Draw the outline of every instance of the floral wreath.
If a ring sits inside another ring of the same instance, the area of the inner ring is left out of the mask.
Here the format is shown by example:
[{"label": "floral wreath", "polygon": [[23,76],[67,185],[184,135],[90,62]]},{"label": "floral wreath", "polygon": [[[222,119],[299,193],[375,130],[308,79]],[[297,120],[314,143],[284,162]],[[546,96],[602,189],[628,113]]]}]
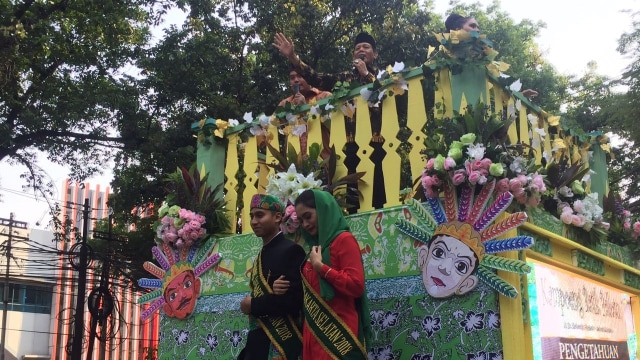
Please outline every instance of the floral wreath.
[{"label": "floral wreath", "polygon": [[[524,261],[500,257],[492,254],[508,251],[523,250],[533,245],[534,239],[529,236],[519,236],[498,240],[494,239],[526,222],[527,214],[523,212],[516,212],[497,222],[493,223],[509,206],[515,197],[508,191],[496,196],[491,204],[487,206],[494,192],[496,181],[492,180],[484,184],[474,200],[475,187],[465,183],[456,187],[448,180],[443,183],[444,201],[444,209],[438,196],[427,196],[428,209],[415,199],[410,199],[407,205],[411,217],[417,219],[416,224],[404,218],[399,218],[396,223],[397,228],[406,235],[428,246],[435,235],[448,235],[456,238],[466,244],[477,255],[479,264],[476,270],[476,276],[505,297],[516,298],[519,292],[510,284],[489,269],[497,269],[522,274],[528,273],[531,269]],[[459,196],[456,190],[460,191]]]}]

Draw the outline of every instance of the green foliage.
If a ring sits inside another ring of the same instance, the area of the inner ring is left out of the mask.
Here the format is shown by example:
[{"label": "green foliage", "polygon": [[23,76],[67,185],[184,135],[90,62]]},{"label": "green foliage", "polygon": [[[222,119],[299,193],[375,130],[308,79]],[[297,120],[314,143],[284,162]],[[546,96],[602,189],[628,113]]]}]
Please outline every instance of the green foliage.
[{"label": "green foliage", "polygon": [[223,197],[219,194],[223,189],[221,184],[215,189],[211,189],[207,183],[208,174],[204,175],[200,174],[194,163],[188,171],[185,167],[178,168],[176,172],[169,174],[166,180],[168,184],[166,202],[168,206],[178,205],[179,207],[184,208],[205,216],[206,220],[205,227],[208,234],[215,234],[228,233],[230,226],[230,222],[226,215],[225,204]]},{"label": "green foliage", "polygon": [[[144,111],[138,111],[136,82],[123,73],[122,68],[137,56],[148,39],[148,25],[154,15],[148,11],[152,1],[141,0],[103,1],[79,0],[75,1],[29,1],[25,2],[3,1],[0,7],[0,63],[0,145],[0,159],[22,163],[33,169],[37,150],[43,151],[52,162],[69,167],[73,178],[83,179],[97,172],[111,155],[112,148],[125,148],[136,143],[131,133],[112,135],[112,130],[127,127],[144,117]],[[31,171],[31,175],[38,178],[29,185],[41,189],[40,173]]]}]

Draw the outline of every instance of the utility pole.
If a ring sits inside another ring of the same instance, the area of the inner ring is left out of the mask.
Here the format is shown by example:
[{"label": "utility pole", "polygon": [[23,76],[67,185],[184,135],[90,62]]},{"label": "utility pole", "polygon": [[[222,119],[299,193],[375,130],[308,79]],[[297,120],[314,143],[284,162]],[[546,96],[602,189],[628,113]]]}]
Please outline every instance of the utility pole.
[{"label": "utility pole", "polygon": [[74,320],[74,331],[72,345],[71,360],[81,360],[82,352],[82,346],[84,331],[84,312],[86,285],[87,259],[88,246],[87,242],[89,218],[89,199],[85,197],[83,212],[83,228],[82,241],[80,249],[80,260],[78,268],[78,290],[76,300],[76,306]]},{"label": "utility pole", "polygon": [[110,207],[108,222],[108,232],[96,231],[93,232],[94,239],[107,240],[108,254],[102,263],[102,269],[100,285],[91,291],[88,298],[88,305],[89,311],[92,315],[90,332],[89,345],[87,356],[87,360],[92,360],[94,340],[97,336],[96,329],[99,323],[101,327],[99,355],[99,360],[104,360],[106,352],[107,333],[109,326],[109,319],[113,311],[115,301],[109,287],[109,275],[111,263],[111,241],[125,242],[120,235],[114,238],[112,231],[113,224],[112,211]]},{"label": "utility pole", "polygon": [[1,339],[2,343],[2,349],[0,349],[0,360],[5,360],[6,338],[6,326],[8,309],[9,283],[9,266],[11,258],[11,250],[14,226],[23,229],[27,229],[27,222],[14,221],[14,213],[10,213],[10,219],[0,219],[0,225],[8,225],[9,230],[6,248],[6,268],[3,292],[3,306],[2,329],[2,335]]}]

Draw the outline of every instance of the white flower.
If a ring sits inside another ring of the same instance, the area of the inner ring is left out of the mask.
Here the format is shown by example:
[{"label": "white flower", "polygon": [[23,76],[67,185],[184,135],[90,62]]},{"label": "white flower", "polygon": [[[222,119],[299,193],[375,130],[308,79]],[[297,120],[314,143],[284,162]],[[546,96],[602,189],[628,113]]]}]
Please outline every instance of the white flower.
[{"label": "white flower", "polygon": [[559,188],[557,192],[561,195],[565,197],[573,197],[574,193],[573,195],[572,189],[567,186],[562,186],[564,187]]},{"label": "white flower", "polygon": [[546,132],[545,132],[544,128],[534,128],[534,131],[542,138],[544,138],[546,136]]},{"label": "white flower", "polygon": [[270,123],[271,118],[268,116],[264,114],[260,114],[258,118],[260,124],[263,128],[268,126]]},{"label": "white flower", "polygon": [[248,112],[243,115],[243,120],[245,120],[247,122],[253,122],[253,117],[251,112]]},{"label": "white flower", "polygon": [[235,119],[229,119],[229,124],[231,127],[235,127],[235,126],[239,125],[239,121]]},{"label": "white flower", "polygon": [[520,91],[520,90],[522,86],[522,82],[518,79],[509,86],[509,89],[512,91]]},{"label": "white flower", "polygon": [[297,119],[297,115],[291,113],[287,113],[286,115],[286,119],[289,125],[294,125],[296,123]]},{"label": "white flower", "polygon": [[376,79],[380,79],[379,80],[383,78],[386,73],[386,71],[384,70],[379,70],[379,71],[376,77],[378,78]]},{"label": "white flower", "polygon": [[334,106],[329,103],[328,102],[325,106],[324,110],[327,111],[329,111],[335,108]]},{"label": "white flower", "polygon": [[405,66],[403,62],[395,62],[394,66],[393,67],[393,72],[396,73],[400,72],[401,71],[405,68]]},{"label": "white flower", "polygon": [[320,112],[319,105],[314,105],[310,107],[310,111],[311,115],[320,115]]},{"label": "white flower", "polygon": [[258,126],[254,126],[249,129],[250,133],[254,136],[265,135],[265,133],[264,129]]},{"label": "white flower", "polygon": [[537,126],[538,119],[537,115],[531,113],[527,115],[527,118],[531,124],[531,125],[536,126]]},{"label": "white flower", "polygon": [[514,158],[513,162],[509,165],[509,169],[516,174],[520,174],[524,172],[525,171],[524,166],[524,159],[520,156]]},{"label": "white flower", "polygon": [[515,106],[518,111],[522,110],[521,109],[521,105],[522,106],[521,100],[517,99],[519,100],[516,100]]},{"label": "white flower", "polygon": [[345,116],[349,117],[353,117],[353,116],[355,113],[356,105],[349,102],[346,102],[341,108],[341,110]]},{"label": "white flower", "polygon": [[305,177],[302,177],[299,182],[299,193],[301,193],[305,190],[310,189],[320,189],[322,185],[322,181],[320,180],[316,180],[313,176],[313,174],[310,174]]},{"label": "white flower", "polygon": [[304,124],[300,124],[302,125],[298,125],[294,126],[291,132],[293,135],[299,137],[303,135],[307,130],[307,126]]},{"label": "white flower", "polygon": [[485,148],[483,144],[470,144],[467,149],[467,153],[472,159],[477,160],[482,160],[484,157],[485,152]]}]

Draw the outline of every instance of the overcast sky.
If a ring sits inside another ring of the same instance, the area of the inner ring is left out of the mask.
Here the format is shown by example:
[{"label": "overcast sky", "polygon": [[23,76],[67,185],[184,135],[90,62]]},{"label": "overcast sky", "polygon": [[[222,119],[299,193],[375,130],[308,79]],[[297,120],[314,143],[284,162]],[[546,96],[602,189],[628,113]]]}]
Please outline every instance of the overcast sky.
[{"label": "overcast sky", "polygon": [[[630,13],[624,10],[640,11],[640,0],[539,0],[527,2],[520,0],[501,0],[501,8],[506,11],[517,21],[526,18],[536,21],[541,20],[548,24],[537,40],[548,61],[556,67],[560,73],[579,75],[585,72],[589,61],[597,61],[599,73],[617,79],[630,62],[616,51],[617,41],[621,34],[632,31],[632,18]],[[37,227],[36,222],[45,223],[48,219],[48,210],[45,202],[35,200],[32,194],[22,192],[21,187],[23,182],[18,175],[25,170],[20,167],[11,167],[5,161],[0,164],[0,218],[9,218],[10,212],[15,212],[15,220],[26,221],[32,227]],[[46,169],[57,187],[57,193],[61,194],[62,183],[67,176],[68,170],[43,160],[40,165]],[[435,12],[446,18],[449,0],[435,0]],[[111,178],[110,174],[88,180],[107,186]]]}]

